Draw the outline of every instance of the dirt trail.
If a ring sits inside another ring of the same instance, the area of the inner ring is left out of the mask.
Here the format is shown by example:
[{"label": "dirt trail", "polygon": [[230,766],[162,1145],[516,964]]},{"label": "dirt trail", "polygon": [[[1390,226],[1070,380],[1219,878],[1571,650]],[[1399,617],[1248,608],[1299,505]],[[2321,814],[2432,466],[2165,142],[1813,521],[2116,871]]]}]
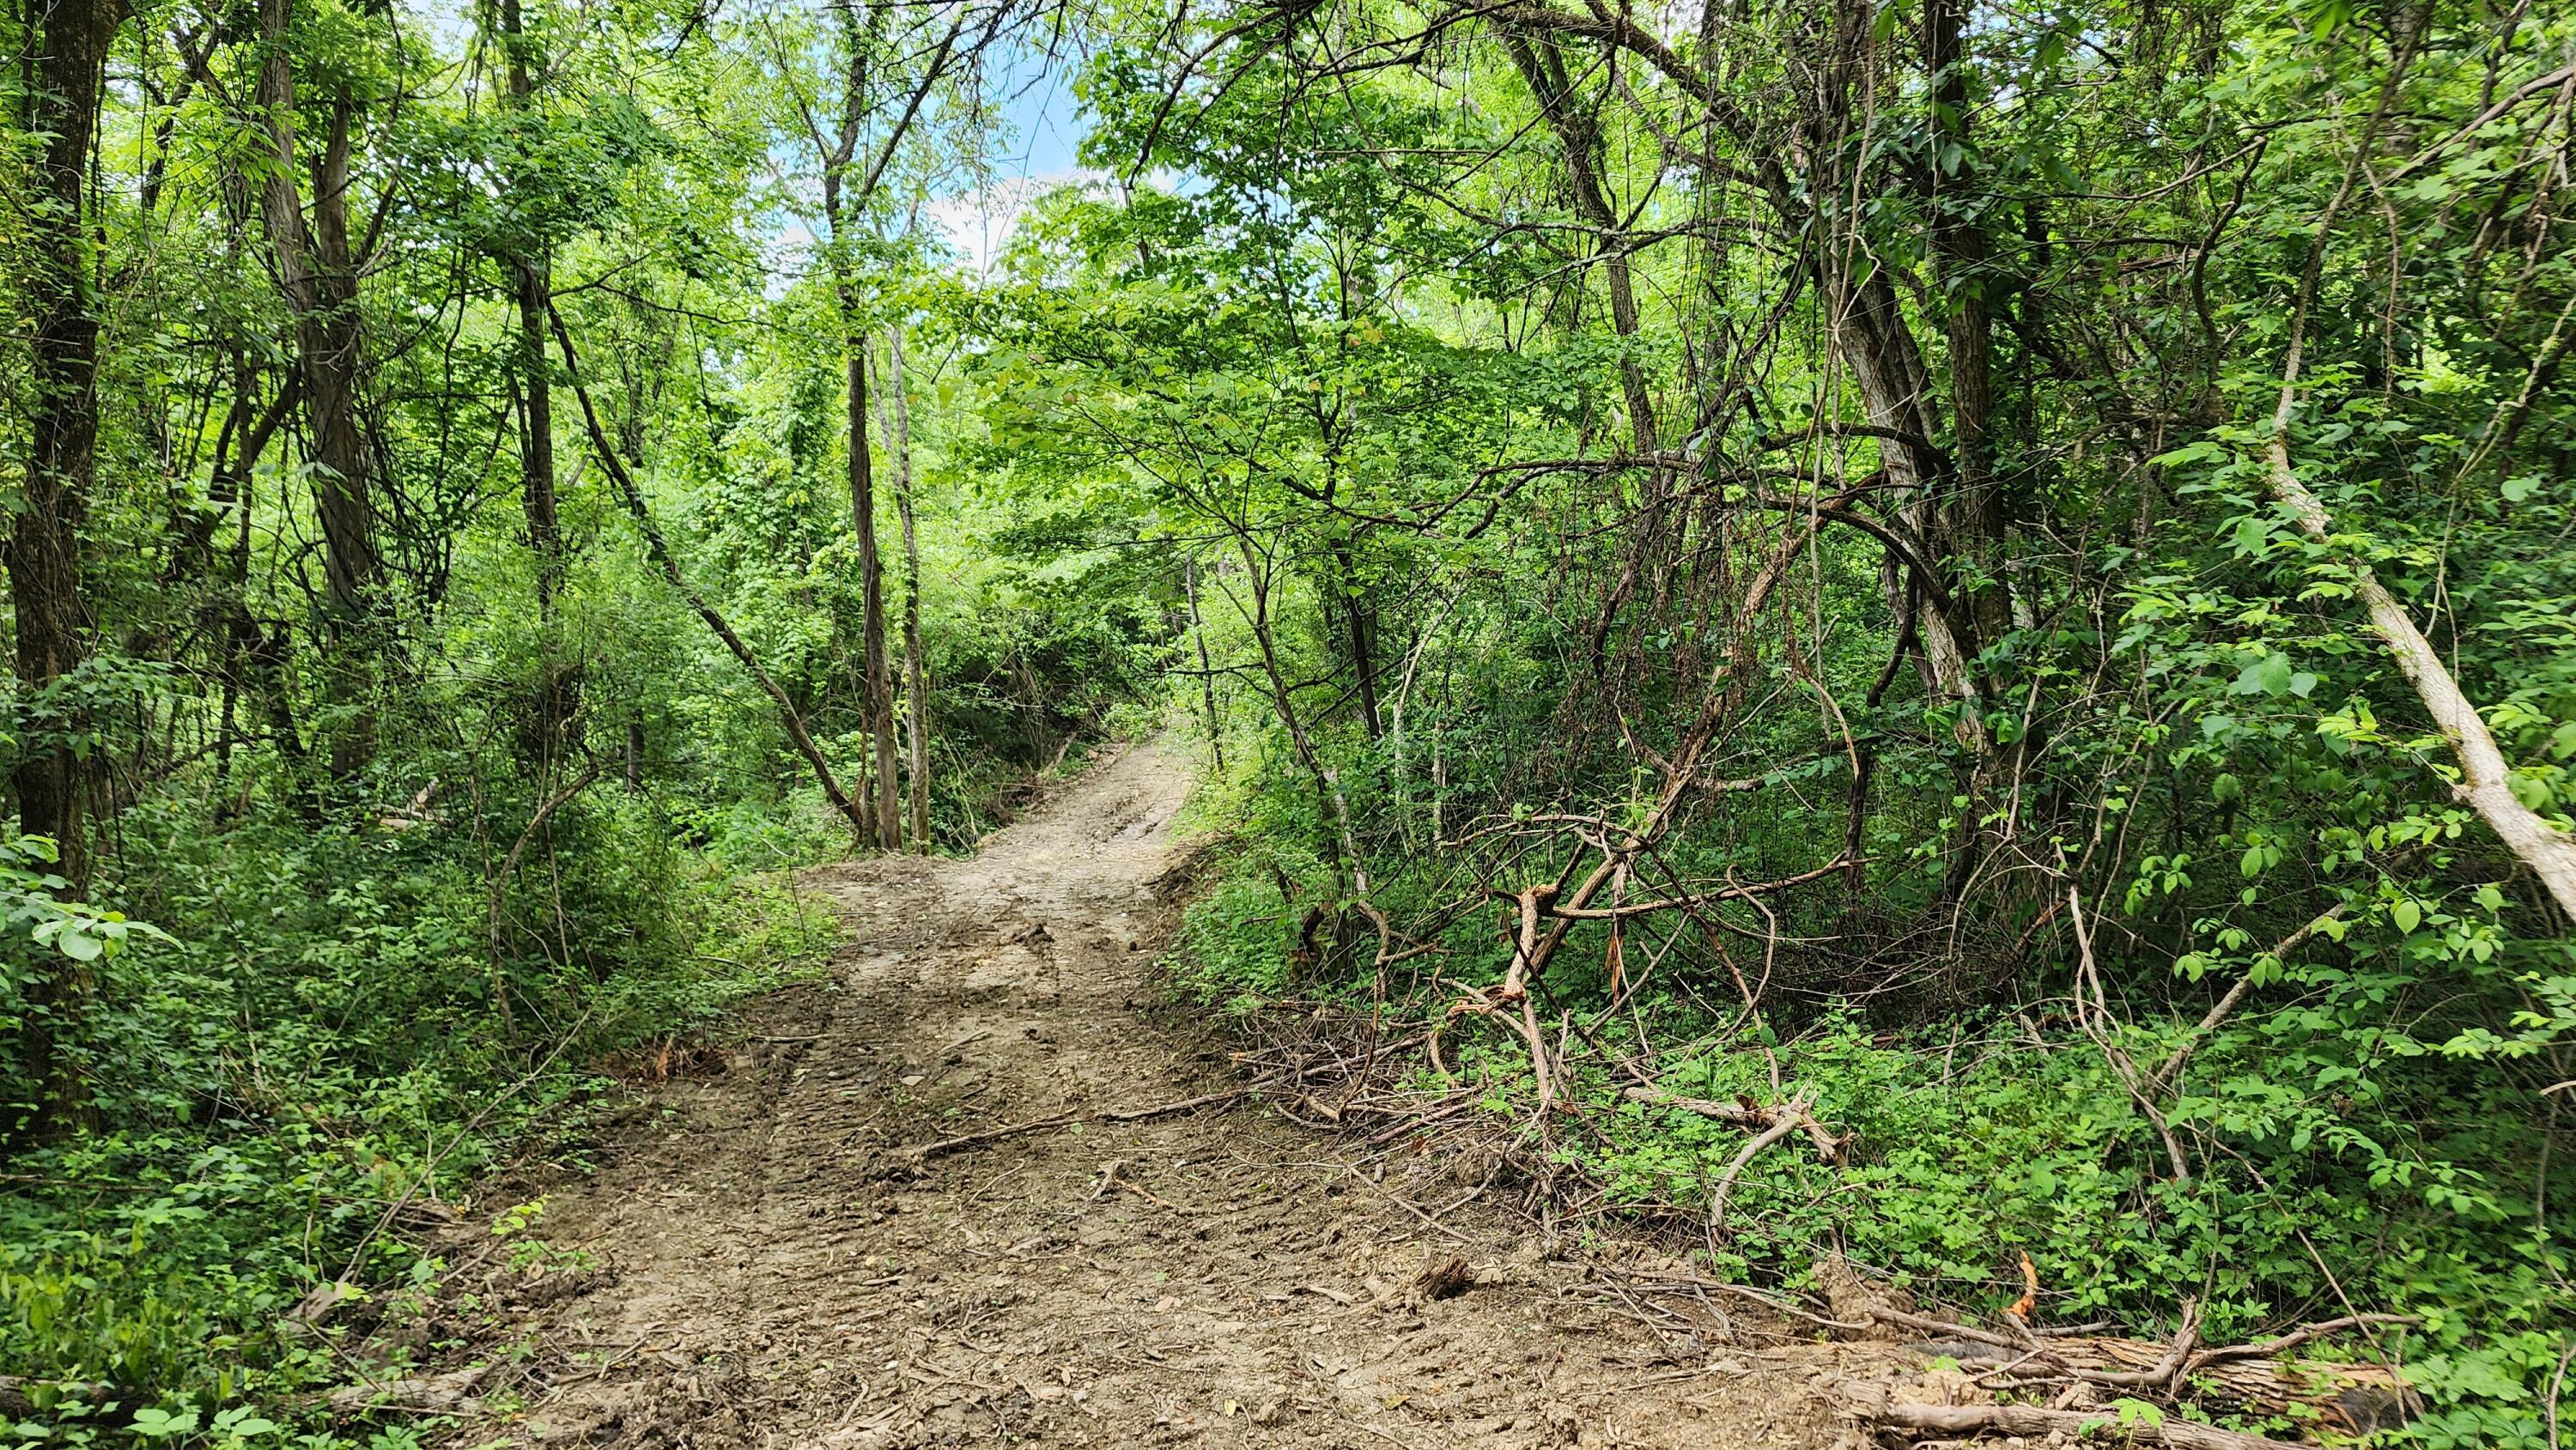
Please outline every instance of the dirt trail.
[{"label": "dirt trail", "polygon": [[[967,861],[882,858],[813,874],[853,923],[832,987],[783,995],[744,1013],[720,1072],[666,1084],[604,1133],[586,1177],[510,1186],[548,1193],[544,1238],[590,1255],[601,1267],[507,1288],[518,1365],[482,1384],[484,1416],[459,1442],[733,1447],[994,1445],[1807,1446],[1836,1438],[1829,1408],[1807,1393],[1812,1354],[1707,1318],[1656,1331],[1580,1264],[1544,1257],[1520,1220],[1471,1202],[1432,1152],[1361,1170],[1347,1147],[1296,1127],[1253,1099],[1148,1121],[1051,1128],[937,1156],[907,1177],[898,1149],[997,1126],[1169,1102],[1234,1087],[1219,1039],[1159,1004],[1149,965],[1173,915],[1155,885],[1177,859],[1172,821],[1191,779],[1177,751],[1147,743],[1100,764]],[[1466,1258],[1476,1287],[1429,1303],[1406,1289],[1428,1258]]]}]

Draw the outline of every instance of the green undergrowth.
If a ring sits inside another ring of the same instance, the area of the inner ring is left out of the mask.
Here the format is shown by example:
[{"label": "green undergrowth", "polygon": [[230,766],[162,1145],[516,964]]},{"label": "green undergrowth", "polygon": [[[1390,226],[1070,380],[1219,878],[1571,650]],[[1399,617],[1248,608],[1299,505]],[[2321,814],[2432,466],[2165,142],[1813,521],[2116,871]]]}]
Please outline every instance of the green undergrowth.
[{"label": "green undergrowth", "polygon": [[22,1377],[38,1412],[13,1428],[18,1443],[365,1444],[388,1450],[416,1443],[406,1428],[331,1431],[291,1409],[309,1391],[349,1382],[348,1346],[286,1326],[285,1315],[318,1288],[344,1280],[369,1297],[435,1284],[444,1266],[406,1237],[403,1204],[454,1199],[506,1158],[571,1150],[610,1081],[604,1061],[628,1045],[696,1028],[744,997],[819,976],[839,933],[833,913],[777,868],[738,874],[730,853],[775,866],[780,840],[734,836],[694,851],[642,800],[601,791],[557,818],[563,850],[533,852],[505,906],[499,967],[478,848],[442,828],[316,837],[254,824],[196,839],[175,816],[116,898],[168,934],[99,961],[91,1027],[72,1046],[89,1064],[100,1131],[11,1155],[0,1175],[0,1374]]},{"label": "green undergrowth", "polygon": [[[1838,1167],[1796,1135],[1759,1153],[1735,1184],[1717,1247],[1704,1234],[1713,1189],[1747,1138],[1741,1127],[1621,1096],[1636,1081],[1579,1050],[1545,1152],[1603,1189],[1615,1211],[1677,1232],[1707,1270],[1731,1279],[1804,1289],[1827,1248],[1927,1300],[1988,1316],[2020,1295],[2022,1253],[2039,1273],[2043,1323],[2111,1321],[2146,1337],[2170,1336],[2185,1296],[2200,1300],[2209,1342],[2239,1342],[2356,1310],[2421,1315],[2421,1325],[2331,1340],[2310,1352],[2391,1359],[2425,1397],[2428,1412],[2385,1443],[2542,1449],[2570,1314],[2562,1195],[2542,1199],[2547,1169],[2530,1094],[2481,1063],[2431,1051],[2392,1050],[2360,1003],[2320,986],[2290,1006],[2246,1014],[2202,1049],[2167,1107],[2191,1176],[2177,1180],[2162,1140],[2095,1043],[2043,1002],[1888,1023],[1844,1003],[1734,1026],[1732,982],[1683,979],[1608,1015],[1599,948],[1578,935],[1551,968],[1550,1035],[1569,1017],[1674,1095],[1769,1104],[1800,1092],[1848,1146]],[[1249,835],[1188,914],[1170,963],[1179,991],[1241,1015],[1285,998],[1367,1005],[1367,941],[1335,971],[1298,958],[1300,921],[1331,886],[1322,862]],[[1534,1083],[1518,1036],[1468,1017],[1444,1034],[1450,1080],[1419,1064],[1414,1085],[1427,1092],[1481,1086],[1481,1107],[1533,1148]],[[1452,928],[1438,970],[1449,984],[1495,981],[1507,957],[1490,911]],[[2180,1041],[2197,1014],[2140,1003],[2124,1005],[2126,1052],[2151,1065]],[[1379,882],[1372,898],[1398,919],[1425,906],[1408,881]],[[1435,1015],[1455,991],[1398,976],[1416,1014]]]}]

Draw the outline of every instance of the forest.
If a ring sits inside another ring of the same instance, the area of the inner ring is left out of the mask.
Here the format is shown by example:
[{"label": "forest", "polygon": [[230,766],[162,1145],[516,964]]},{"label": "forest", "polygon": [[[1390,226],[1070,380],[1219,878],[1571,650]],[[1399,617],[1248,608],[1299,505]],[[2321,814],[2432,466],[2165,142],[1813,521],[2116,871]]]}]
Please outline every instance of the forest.
[{"label": "forest", "polygon": [[[1370,1135],[1430,1110],[1501,1145],[1525,1210],[1551,1234],[1649,1237],[1716,1279],[1815,1307],[1850,1266],[1976,1323],[2094,1325],[2177,1346],[2137,1412],[2397,1445],[2559,1447],[2576,1331],[2557,1154],[2576,1071],[2576,313],[2576,11],[2530,0],[1702,0],[25,0],[0,18],[0,486],[11,676],[0,726],[0,1416],[21,1443],[421,1447],[453,1426],[332,1410],[352,1349],[322,1310],[438,1285],[423,1213],[524,1152],[572,1151],[634,1057],[718,1032],[735,1005],[827,974],[840,931],[799,872],[898,852],[960,857],[1111,740],[1166,739],[1196,762],[1197,890],[1161,960],[1171,991],[1224,1025],[1281,1113]],[[2288,1337],[2403,1378],[2408,1414],[2340,1429],[2196,1399],[2191,1350]],[[1065,167],[1012,171],[1037,126],[1072,136]],[[942,221],[970,202],[1009,214],[989,248]]]}]

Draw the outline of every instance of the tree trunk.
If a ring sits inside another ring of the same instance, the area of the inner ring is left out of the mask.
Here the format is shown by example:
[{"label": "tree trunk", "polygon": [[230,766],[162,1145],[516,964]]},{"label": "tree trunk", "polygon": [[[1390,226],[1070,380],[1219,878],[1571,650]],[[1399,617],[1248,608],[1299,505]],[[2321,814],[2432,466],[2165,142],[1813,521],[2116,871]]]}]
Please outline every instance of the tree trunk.
[{"label": "tree trunk", "polygon": [[[235,533],[221,560],[212,566],[219,594],[213,605],[219,634],[222,716],[217,773],[219,794],[229,778],[239,696],[245,687],[264,693],[271,684],[256,669],[263,641],[249,607],[251,485],[258,462],[272,436],[295,404],[298,388],[291,374],[273,403],[253,421],[253,400],[259,375],[236,349],[230,451],[219,445],[209,484],[209,504],[218,522],[230,515]],[[282,743],[281,752],[293,769],[299,765],[299,753]]]},{"label": "tree trunk", "polygon": [[1218,709],[1211,658],[1206,639],[1206,627],[1199,603],[1194,558],[1185,554],[1183,560],[1183,587],[1190,614],[1191,628],[1199,659],[1203,699],[1215,767],[1221,776],[1225,768],[1222,722]]},{"label": "tree trunk", "polygon": [[905,715],[909,827],[912,844],[924,853],[930,850],[929,801],[930,773],[928,757],[929,702],[921,633],[921,573],[913,491],[915,481],[909,421],[908,385],[901,326],[889,329],[886,401],[891,413],[890,435],[896,472],[896,497],[905,557],[904,649],[906,710]]},{"label": "tree trunk", "polygon": [[[91,284],[95,271],[85,207],[92,139],[99,119],[105,61],[126,11],[118,0],[53,0],[39,7],[31,127],[47,138],[39,162],[42,191],[33,210],[34,258],[29,287],[34,323],[30,349],[31,456],[5,550],[15,622],[17,672],[23,696],[39,698],[86,662],[90,622],[82,595],[80,535],[94,481],[98,427],[97,370],[100,331]],[[43,1137],[75,1130],[91,1117],[86,1082],[60,1048],[59,1029],[83,1011],[91,989],[86,969],[48,955],[27,990],[26,1069],[39,1094],[34,1132]],[[22,742],[25,753],[12,776],[23,833],[51,838],[59,851],[58,870],[75,896],[86,895],[90,871],[82,817],[86,770],[66,737],[77,722],[59,714],[53,727]]]},{"label": "tree trunk", "polygon": [[[865,693],[864,709],[871,746],[876,843],[887,849],[901,848],[902,820],[898,789],[892,672],[886,634],[882,563],[876,531],[873,472],[868,427],[867,343],[854,320],[847,323],[848,475],[862,593],[862,638]],[[855,316],[850,289],[843,289],[845,304]]]},{"label": "tree trunk", "polygon": [[[537,689],[537,733],[546,763],[561,752],[563,735],[577,710],[573,675],[556,657],[556,615],[567,564],[558,516],[556,464],[552,435],[551,380],[545,336],[545,319],[551,303],[550,261],[542,238],[523,237],[515,256],[505,259],[512,272],[519,319],[520,379],[523,388],[521,453],[523,509],[536,566],[535,582],[540,643]],[[520,0],[501,0],[500,25],[509,103],[524,125],[533,121],[533,82]]]},{"label": "tree trunk", "polygon": [[[1992,324],[1983,294],[1984,236],[1971,210],[1975,181],[1969,129],[1970,101],[1962,42],[1965,0],[1930,0],[1925,20],[1926,62],[1934,87],[1933,132],[1937,142],[1929,180],[1937,290],[1950,304],[1947,322],[1954,476],[1945,527],[1978,561],[1984,582],[1965,593],[1980,640],[1990,643],[2012,627],[1993,550],[2000,541],[2000,510],[1993,494],[1990,441]],[[1952,171],[1944,171],[1943,156],[1956,156]]]},{"label": "tree trunk", "polygon": [[353,100],[336,97],[321,154],[313,161],[313,222],[308,232],[298,180],[299,152],[290,37],[293,0],[259,0],[264,50],[256,96],[266,121],[271,153],[261,197],[262,219],[275,259],[279,288],[293,318],[299,378],[312,437],[311,476],[316,515],[323,538],[327,599],[323,659],[328,693],[356,706],[330,742],[330,772],[340,780],[356,774],[374,754],[374,711],[367,701],[372,651],[382,643],[384,566],[378,546],[369,450],[357,416],[363,362],[354,268],[350,257],[346,207]]},{"label": "tree trunk", "polygon": [[[1621,339],[1620,384],[1629,419],[1631,444],[1642,458],[1658,454],[1660,432],[1644,367],[1636,351],[1641,327],[1629,253],[1621,225],[1602,180],[1600,131],[1596,120],[1580,111],[1555,36],[1531,36],[1507,24],[1500,29],[1506,48],[1558,140],[1568,170],[1576,209],[1596,232],[1614,332]],[[1592,636],[1595,667],[1606,665],[1606,643],[1620,610],[1636,592],[1640,579],[1651,579],[1660,591],[1665,576],[1663,535],[1670,480],[1664,467],[1649,465],[1645,472],[1643,503],[1622,559],[1620,575],[1612,586]]]},{"label": "tree trunk", "polygon": [[1370,890],[1365,861],[1356,840],[1346,793],[1339,784],[1338,771],[1324,763],[1297,711],[1270,617],[1270,577],[1247,530],[1228,519],[1253,597],[1251,606],[1233,598],[1236,608],[1250,627],[1258,647],[1276,711],[1291,740],[1293,752],[1314,780],[1319,808],[1336,830],[1336,869],[1348,872],[1354,895],[1365,899]]},{"label": "tree trunk", "polygon": [[[523,499],[531,546],[537,558],[537,592],[541,621],[550,622],[563,579],[563,548],[556,506],[556,475],[551,416],[551,380],[544,334],[546,313],[550,303],[550,270],[542,242],[530,239],[512,261],[519,314],[525,433],[522,442]],[[533,91],[520,0],[502,0],[501,15],[503,45],[507,55],[507,85],[512,106],[525,121],[531,114]]]},{"label": "tree trunk", "polygon": [[1348,549],[1336,543],[1331,552],[1334,562],[1333,589],[1339,596],[1347,643],[1353,658],[1356,680],[1356,699],[1360,718],[1369,740],[1377,740],[1383,733],[1374,647],[1375,629],[1370,609],[1358,595],[1353,557]]},{"label": "tree trunk", "polygon": [[[1924,513],[1934,555],[1966,564],[1948,581],[1966,619],[1957,651],[1967,657],[2007,636],[2015,625],[2005,566],[2007,523],[1992,464],[1992,317],[1984,295],[1986,241],[1974,207],[1979,182],[1970,133],[1969,72],[1963,47],[1967,0],[1929,0],[1924,29],[1926,71],[1932,86],[1931,129],[1935,140],[1927,172],[1936,296],[1945,297],[1952,436],[1950,481],[1937,507]],[[1953,893],[1965,888],[1978,865],[2015,833],[2017,812],[2004,806],[2031,747],[2026,735],[2007,748],[1995,745],[1992,731],[1981,723],[1973,736],[1962,736],[1975,749],[1961,849],[1952,872]],[[1973,678],[1974,664],[1963,658],[1961,670]]]}]

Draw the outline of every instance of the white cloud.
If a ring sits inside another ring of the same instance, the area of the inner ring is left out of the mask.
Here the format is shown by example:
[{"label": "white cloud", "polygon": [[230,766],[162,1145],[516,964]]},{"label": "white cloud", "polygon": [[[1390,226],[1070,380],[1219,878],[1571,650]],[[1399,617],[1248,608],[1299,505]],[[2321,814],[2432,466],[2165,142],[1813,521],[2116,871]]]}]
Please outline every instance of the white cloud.
[{"label": "white cloud", "polygon": [[994,262],[1034,202],[1061,186],[1098,183],[1106,178],[1100,173],[1081,168],[1063,171],[998,179],[978,188],[928,203],[923,212],[960,254],[962,270],[979,277],[988,275]]}]

